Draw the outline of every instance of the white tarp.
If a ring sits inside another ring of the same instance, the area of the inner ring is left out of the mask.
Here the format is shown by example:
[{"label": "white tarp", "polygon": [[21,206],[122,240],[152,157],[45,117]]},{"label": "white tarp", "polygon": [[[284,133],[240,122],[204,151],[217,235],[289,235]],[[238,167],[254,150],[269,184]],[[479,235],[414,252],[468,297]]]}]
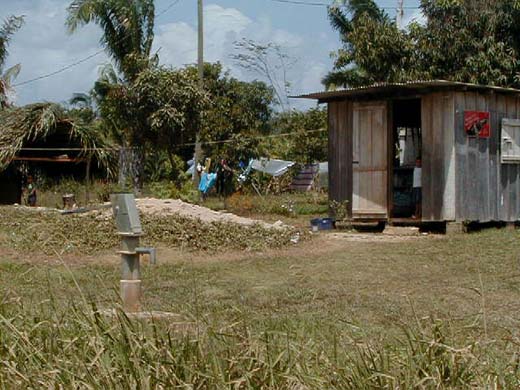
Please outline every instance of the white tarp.
[{"label": "white tarp", "polygon": [[296,164],[294,162],[274,159],[261,158],[260,160],[253,160],[252,169],[268,174],[275,177],[278,177],[286,173],[289,169],[291,167]]}]

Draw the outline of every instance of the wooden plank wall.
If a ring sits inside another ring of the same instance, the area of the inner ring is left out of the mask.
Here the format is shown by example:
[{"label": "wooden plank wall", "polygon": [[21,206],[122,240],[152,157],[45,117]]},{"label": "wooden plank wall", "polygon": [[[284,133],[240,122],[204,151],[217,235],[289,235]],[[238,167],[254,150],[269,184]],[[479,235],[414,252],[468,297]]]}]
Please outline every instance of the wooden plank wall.
[{"label": "wooden plank wall", "polygon": [[[455,133],[456,147],[457,178],[456,182],[457,192],[457,221],[477,221],[481,222],[500,221],[512,222],[520,219],[520,164],[500,164],[501,123],[503,118],[518,119],[520,114],[520,100],[514,96],[492,93],[483,94],[474,92],[456,92],[455,97],[455,107],[456,129]],[[464,114],[466,110],[490,111],[491,133],[490,138],[467,137],[464,130]]]},{"label": "wooden plank wall", "polygon": [[328,103],[329,141],[329,198],[331,201],[348,202],[348,216],[352,217],[352,151],[353,132],[352,131],[352,102],[344,101],[336,101]]},{"label": "wooden plank wall", "polygon": [[454,129],[455,128],[454,113],[455,109],[453,93],[441,92],[423,96],[421,100],[422,122],[422,188],[423,194],[422,207],[423,221],[454,221],[456,217],[456,190],[455,181],[456,175]]}]

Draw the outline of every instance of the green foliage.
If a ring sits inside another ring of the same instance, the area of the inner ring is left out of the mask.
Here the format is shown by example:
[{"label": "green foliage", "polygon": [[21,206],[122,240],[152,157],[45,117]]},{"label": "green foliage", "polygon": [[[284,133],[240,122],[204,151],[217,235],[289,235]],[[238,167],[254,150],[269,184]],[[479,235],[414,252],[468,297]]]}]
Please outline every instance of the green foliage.
[{"label": "green foliage", "polygon": [[154,37],[154,30],[155,9],[153,0],[73,0],[68,7],[67,27],[71,33],[75,32],[79,27],[92,23],[99,25],[103,31],[101,43],[118,67],[119,71],[123,74],[127,81],[133,81],[141,71],[157,61],[149,59]]},{"label": "green foliage", "polygon": [[146,183],[143,189],[143,195],[161,199],[178,199],[190,203],[196,203],[200,197],[198,190],[194,188],[191,177],[185,177],[183,181],[164,181],[150,182]]},{"label": "green foliage", "polygon": [[337,86],[356,86],[378,82],[396,82],[421,79],[441,79],[504,86],[520,86],[519,38],[518,27],[520,19],[519,4],[518,0],[490,1],[478,0],[474,1],[456,0],[450,1],[422,0],[421,9],[426,19],[425,26],[414,22],[404,30],[399,30],[393,21],[371,1],[365,3],[345,0],[343,4],[347,9],[338,6],[329,8],[331,23],[343,39],[343,47],[336,53],[334,69],[323,81],[330,88]]},{"label": "green foliage", "polygon": [[177,184],[181,184],[188,179],[187,175],[185,173],[185,168],[186,164],[180,156],[174,154],[170,155],[163,151],[158,150],[156,151],[151,151],[145,158],[145,174],[147,182],[157,182],[175,179]]},{"label": "green foliage", "polygon": [[272,195],[267,195],[260,197],[257,195],[247,195],[238,194],[231,197],[227,203],[228,211],[240,215],[246,215],[254,213],[262,215],[291,217],[302,216],[309,216],[326,215],[328,212],[328,199],[326,194],[316,193],[293,193],[295,194]]},{"label": "green foliage", "polygon": [[180,171],[185,170],[176,159],[179,152],[183,150],[183,145],[195,142],[195,134],[201,123],[201,113],[209,104],[208,96],[198,88],[197,81],[190,69],[175,70],[165,67],[147,68],[141,72],[133,82],[125,84],[115,83],[109,75],[104,76],[102,80],[96,83],[97,93],[100,97],[99,104],[101,117],[113,136],[125,145],[138,146],[144,149],[145,153],[152,162],[147,164],[149,168],[158,162],[152,160],[157,157],[168,161],[169,167],[164,167],[161,172],[153,172],[151,180],[163,180],[167,174],[169,179],[176,179]]},{"label": "green foliage", "polygon": [[42,175],[38,176],[36,185],[38,190],[38,205],[42,207],[47,207],[61,209],[63,205],[62,195],[67,194],[74,194],[77,206],[86,206],[89,204],[98,204],[110,201],[110,194],[122,190],[118,185],[109,181],[95,179],[89,186],[83,181],[79,181],[71,177],[62,177],[57,180]]},{"label": "green foliage", "polygon": [[[257,157],[264,154],[258,136],[267,134],[272,113],[273,95],[273,90],[264,83],[259,81],[247,82],[240,81],[232,77],[228,73],[223,71],[220,63],[206,64],[204,69],[205,91],[208,95],[211,103],[204,111],[204,123],[201,135],[205,155],[215,160],[224,158],[231,162],[246,161],[253,157]],[[192,66],[190,70],[194,78],[196,75],[196,68]],[[220,143],[218,142],[232,140],[232,142]]]},{"label": "green foliage", "polygon": [[[152,69],[159,73],[162,69],[157,69],[158,56],[150,57],[154,36],[155,5],[153,0],[72,0],[68,8],[67,26],[72,34],[81,26],[92,23],[97,24],[103,31],[101,43],[115,64],[121,77],[111,65],[105,66],[88,98],[73,99],[72,103],[87,103],[93,114],[102,118],[102,127],[107,135],[109,135],[121,145],[145,149],[153,133],[158,131],[155,126],[162,120],[161,125],[165,126],[165,116],[172,114],[167,105],[162,112],[153,105],[158,102],[140,101],[138,93],[140,77],[149,77]],[[138,187],[142,186],[140,179],[143,175],[142,168],[143,164],[140,160],[136,167],[136,180],[134,184]],[[96,102],[99,112],[94,111],[92,102]],[[89,109],[84,106],[82,115]],[[163,144],[165,146],[174,145],[171,143]],[[150,96],[142,96],[146,100]]]},{"label": "green foliage", "polygon": [[209,102],[207,96],[199,90],[196,80],[190,73],[189,69],[174,70],[162,67],[152,69],[148,69],[142,72],[133,84],[129,86],[125,92],[119,95],[120,100],[112,102],[117,104],[121,112],[129,109],[127,126],[134,127],[133,136],[137,142],[144,141],[167,151],[171,154],[175,152],[177,145],[194,141],[196,131],[200,125],[201,113]]},{"label": "green foliage", "polygon": [[8,52],[7,48],[11,39],[13,34],[19,30],[22,26],[24,22],[24,16],[11,16],[5,19],[0,29],[0,71],[2,71],[4,65],[7,58]]},{"label": "green foliage", "polygon": [[272,126],[277,135],[289,134],[291,135],[269,138],[263,142],[267,145],[263,148],[269,151],[269,156],[273,157],[301,163],[310,163],[327,161],[328,153],[327,111],[320,108],[316,108],[303,112],[294,110],[277,114],[272,123]]}]

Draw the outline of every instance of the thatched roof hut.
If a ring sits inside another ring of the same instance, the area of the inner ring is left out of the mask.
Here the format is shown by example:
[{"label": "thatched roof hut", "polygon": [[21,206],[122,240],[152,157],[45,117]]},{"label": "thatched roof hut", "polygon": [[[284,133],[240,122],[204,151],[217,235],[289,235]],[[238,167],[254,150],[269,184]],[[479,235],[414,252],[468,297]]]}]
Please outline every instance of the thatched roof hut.
[{"label": "thatched roof hut", "polygon": [[0,110],[0,170],[5,169],[13,160],[32,161],[80,162],[92,158],[101,166],[110,170],[110,146],[99,133],[90,127],[68,117],[61,106],[51,103],[37,103],[22,107]]},{"label": "thatched roof hut", "polygon": [[68,116],[66,111],[59,105],[51,103],[38,103],[25,106],[0,110],[0,184],[5,190],[0,198],[0,203],[10,203],[19,202],[21,183],[19,164],[23,164],[37,170],[57,174],[74,172],[89,177],[91,166],[108,175],[112,173],[113,162],[117,155],[112,147],[96,129]]}]

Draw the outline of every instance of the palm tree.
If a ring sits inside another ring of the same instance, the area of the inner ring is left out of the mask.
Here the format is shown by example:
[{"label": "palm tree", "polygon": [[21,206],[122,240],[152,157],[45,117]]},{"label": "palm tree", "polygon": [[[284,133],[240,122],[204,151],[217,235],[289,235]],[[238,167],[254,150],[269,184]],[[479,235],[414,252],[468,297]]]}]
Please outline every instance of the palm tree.
[{"label": "palm tree", "polygon": [[130,166],[136,190],[142,187],[142,145],[132,142],[137,129],[123,128],[117,124],[126,113],[114,112],[109,108],[107,113],[103,108],[105,98],[113,93],[124,93],[127,85],[134,82],[143,70],[157,63],[157,56],[150,58],[154,35],[154,23],[155,13],[154,0],[72,0],[68,8],[67,27],[72,34],[80,27],[92,23],[96,24],[104,31],[100,42],[110,56],[122,79],[118,77],[116,72],[107,68],[96,83],[92,94],[94,101],[98,103],[105,126],[112,134],[113,138],[125,138],[120,140],[122,144],[127,144],[138,148],[138,152],[131,151],[131,157],[122,159],[131,163],[123,163],[120,173],[122,172],[121,181],[127,181],[123,178],[127,172],[126,166]]},{"label": "palm tree", "polygon": [[336,0],[328,9],[328,14],[331,25],[339,34],[345,48],[338,51],[333,71],[329,72],[322,81],[325,86],[329,87],[363,84],[367,83],[368,78],[364,71],[350,62],[348,56],[350,45],[349,36],[353,31],[355,23],[363,16],[373,19],[380,22],[388,22],[389,18],[387,14],[379,8],[374,0]]},{"label": "palm tree", "polygon": [[132,81],[136,78],[140,71],[150,64],[150,54],[153,42],[155,9],[153,0],[73,0],[68,8],[67,27],[72,34],[80,27],[92,23],[99,25],[103,31],[103,35],[101,39],[101,44],[106,50],[114,62],[117,68],[127,81]]},{"label": "palm tree", "polygon": [[12,36],[16,31],[20,29],[24,21],[24,16],[9,16],[0,28],[0,109],[6,108],[10,105],[9,103],[8,94],[11,88],[11,83],[18,75],[21,69],[21,65],[18,64],[9,68],[4,71],[5,62],[6,62],[8,54],[7,48],[10,42]]}]

